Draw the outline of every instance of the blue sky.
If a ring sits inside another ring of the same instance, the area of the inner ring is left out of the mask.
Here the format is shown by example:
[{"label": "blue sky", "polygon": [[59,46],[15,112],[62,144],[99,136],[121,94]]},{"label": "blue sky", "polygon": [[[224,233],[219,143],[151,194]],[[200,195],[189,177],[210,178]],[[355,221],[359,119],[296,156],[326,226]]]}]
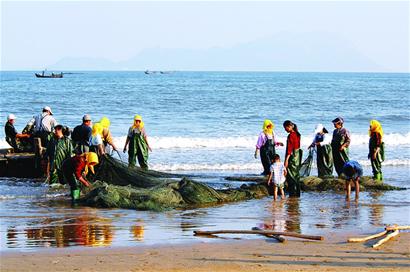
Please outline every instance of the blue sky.
[{"label": "blue sky", "polygon": [[[2,1],[1,12],[1,70],[41,69],[66,58],[89,58],[104,59],[115,62],[127,61],[147,49],[154,48],[196,50],[205,50],[217,48],[228,49],[239,45],[271,38],[284,33],[322,35],[328,34],[341,40],[340,48],[347,46],[375,65],[366,66],[371,71],[409,72],[409,1],[377,1],[353,2],[322,1],[282,2],[277,1],[267,2],[234,1],[222,2],[189,2],[158,2],[128,1],[124,2],[94,1],[89,2],[73,1],[38,2]],[[354,70],[355,58],[351,57],[350,66],[342,66],[346,70]],[[296,46],[303,46],[303,41],[295,38]],[[187,66],[187,69],[200,70],[200,66]],[[247,68],[246,64],[238,62],[238,68]],[[286,44],[280,49],[286,51]],[[220,67],[210,67],[216,71]],[[347,53],[343,58],[350,58]],[[293,51],[298,48],[292,45]],[[252,69],[258,69],[253,64]]]}]

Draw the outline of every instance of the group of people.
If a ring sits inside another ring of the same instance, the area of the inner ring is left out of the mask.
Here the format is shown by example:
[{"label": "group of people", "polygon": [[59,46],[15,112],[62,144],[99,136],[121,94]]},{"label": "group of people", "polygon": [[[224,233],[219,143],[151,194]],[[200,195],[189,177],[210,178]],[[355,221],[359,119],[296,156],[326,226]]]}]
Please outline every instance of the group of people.
[{"label": "group of people", "polygon": [[[262,174],[268,177],[268,185],[273,185],[274,191],[274,198],[276,201],[278,189],[280,190],[281,198],[285,197],[283,189],[286,181],[289,195],[289,196],[300,197],[300,171],[303,153],[300,147],[301,135],[298,130],[297,125],[287,119],[283,124],[284,129],[288,134],[284,162],[282,165],[280,157],[275,150],[275,146],[285,146],[282,142],[277,141],[275,135],[273,122],[269,120],[265,120],[263,124],[262,132],[260,133],[256,144],[255,157],[256,159],[259,152],[264,171]],[[331,138],[328,131],[322,124],[315,125],[315,137],[308,149],[316,148],[317,160],[318,176],[324,178],[333,176],[333,169],[334,167],[339,177],[345,176],[346,181],[346,199],[350,199],[351,186],[351,182],[355,182],[355,187],[356,199],[358,199],[360,190],[359,183],[360,178],[363,174],[363,170],[361,166],[357,161],[349,160],[350,133],[344,126],[344,120],[341,116],[332,120],[334,127],[333,135]],[[371,163],[374,181],[382,182],[383,178],[381,167],[384,157],[383,129],[380,123],[376,120],[371,120],[369,131],[369,152],[368,157]]]},{"label": "group of people", "polygon": [[[89,168],[93,174],[95,172],[93,167],[99,163],[99,158],[111,150],[118,151],[110,131],[110,120],[106,117],[101,118],[98,122],[93,123],[90,115],[86,114],[83,116],[81,124],[77,126],[71,131],[68,127],[57,123],[50,107],[46,106],[39,115],[33,117],[27,124],[22,133],[18,133],[14,126],[16,119],[15,114],[9,114],[5,126],[6,140],[14,150],[15,152],[28,151],[33,151],[33,138],[39,138],[42,145],[46,147],[43,157],[47,162],[46,171],[48,183],[56,183],[69,184],[73,204],[79,199],[82,186],[88,187],[90,184],[87,178]],[[148,169],[148,150],[151,152],[141,115],[135,115],[132,126],[129,128],[128,135],[123,151],[128,151],[130,168],[135,166],[137,158],[142,169]]]}]

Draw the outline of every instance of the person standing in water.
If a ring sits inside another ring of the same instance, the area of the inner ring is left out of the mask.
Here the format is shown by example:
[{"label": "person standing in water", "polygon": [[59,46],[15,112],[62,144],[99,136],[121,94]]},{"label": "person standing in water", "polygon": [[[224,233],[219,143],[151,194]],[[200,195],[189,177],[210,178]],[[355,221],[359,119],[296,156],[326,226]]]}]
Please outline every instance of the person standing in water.
[{"label": "person standing in water", "polygon": [[331,143],[331,139],[326,128],[324,128],[322,124],[318,124],[315,128],[315,136],[312,143],[309,148],[313,148],[316,147],[317,155],[317,159],[318,177],[328,177],[333,175],[333,163],[332,148],[330,144]]},{"label": "person standing in water", "polygon": [[283,147],[283,143],[275,141],[274,126],[273,121],[266,119],[263,124],[263,129],[258,138],[254,156],[256,160],[259,151],[261,160],[264,170],[262,174],[266,176],[270,174],[270,170],[271,162],[276,154],[275,150],[275,146],[279,145]]},{"label": "person standing in water", "polygon": [[382,181],[383,177],[381,169],[381,165],[384,160],[384,144],[382,140],[383,136],[383,130],[381,124],[375,120],[370,120],[369,137],[370,135],[369,144],[369,152],[368,157],[371,163],[373,175],[373,178],[377,181]]},{"label": "person standing in water", "polygon": [[108,145],[110,145],[114,151],[116,151],[118,150],[115,144],[109,128],[110,126],[110,120],[106,117],[102,117],[100,121],[99,122],[103,127],[102,137],[106,153],[110,153],[110,151]]},{"label": "person standing in water", "polygon": [[335,168],[339,178],[343,172],[343,167],[346,162],[350,160],[348,156],[349,150],[348,148],[350,144],[350,134],[347,129],[343,127],[344,121],[343,117],[338,117],[331,122],[334,124],[335,129],[333,132],[332,142],[331,143],[333,159]]},{"label": "person standing in water", "polygon": [[144,123],[140,115],[134,115],[134,123],[129,129],[128,134],[123,151],[125,153],[127,150],[128,143],[129,145],[128,155],[129,155],[128,161],[129,163],[129,167],[134,167],[136,164],[136,159],[138,159],[139,164],[142,169],[148,170],[148,159],[149,151],[153,152],[149,145],[146,132],[145,133]]},{"label": "person standing in water", "polygon": [[357,201],[359,198],[360,186],[359,184],[360,178],[363,174],[363,170],[360,164],[356,161],[351,160],[345,163],[342,169],[343,172],[345,176],[346,181],[345,183],[346,189],[345,187],[346,193],[346,200],[348,201],[350,200],[351,186],[351,182],[354,182],[355,186],[355,200]]},{"label": "person standing in water", "polygon": [[299,173],[301,165],[302,156],[303,152],[300,148],[301,135],[299,132],[296,124],[289,120],[286,120],[283,124],[285,131],[289,133],[287,138],[286,153],[284,165],[287,170],[286,181],[287,181],[289,196],[292,197],[300,197],[300,175]]}]

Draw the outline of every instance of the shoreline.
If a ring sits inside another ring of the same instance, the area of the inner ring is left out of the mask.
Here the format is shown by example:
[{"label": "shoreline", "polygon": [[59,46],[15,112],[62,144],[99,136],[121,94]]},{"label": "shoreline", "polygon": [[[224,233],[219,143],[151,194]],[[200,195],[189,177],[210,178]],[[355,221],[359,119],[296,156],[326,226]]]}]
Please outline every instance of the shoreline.
[{"label": "shoreline", "polygon": [[370,247],[374,241],[363,243],[346,243],[347,237],[358,236],[350,234],[338,235],[327,233],[324,241],[309,241],[297,239],[289,239],[284,245],[269,238],[238,240],[231,238],[227,239],[221,235],[219,241],[204,242],[172,245],[145,245],[133,247],[112,247],[96,248],[88,247],[54,248],[42,249],[36,252],[1,252],[0,271],[45,271],[50,270],[57,271],[191,271],[195,272],[204,271],[293,271],[297,270],[310,271],[351,271],[359,269],[363,271],[408,271],[410,267],[410,233],[402,232],[399,236],[388,242],[379,249],[374,249]]}]

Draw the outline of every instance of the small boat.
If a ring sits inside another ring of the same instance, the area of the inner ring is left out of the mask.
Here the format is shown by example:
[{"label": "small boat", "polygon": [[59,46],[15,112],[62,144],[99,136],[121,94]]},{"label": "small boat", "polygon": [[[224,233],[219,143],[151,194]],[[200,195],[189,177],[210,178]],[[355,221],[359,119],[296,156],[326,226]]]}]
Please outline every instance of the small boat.
[{"label": "small boat", "polygon": [[37,73],[35,73],[35,76],[38,78],[63,78],[63,74],[62,72],[60,73],[52,73],[48,75],[46,75],[44,71],[41,74]]}]

